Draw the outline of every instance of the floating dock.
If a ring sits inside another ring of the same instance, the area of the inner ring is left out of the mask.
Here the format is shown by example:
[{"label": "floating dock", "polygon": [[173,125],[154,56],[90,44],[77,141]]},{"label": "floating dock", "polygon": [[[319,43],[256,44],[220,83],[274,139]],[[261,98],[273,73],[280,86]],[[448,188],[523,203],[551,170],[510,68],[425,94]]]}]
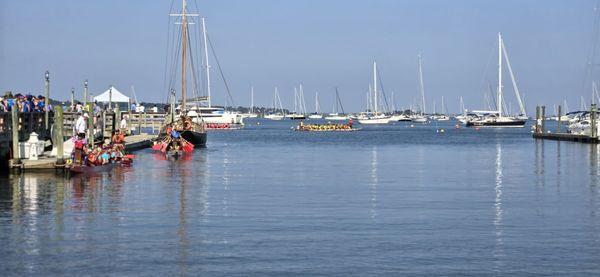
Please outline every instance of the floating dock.
[{"label": "floating dock", "polygon": [[598,137],[593,137],[585,135],[581,135],[565,133],[534,133],[532,138],[539,139],[543,139],[559,141],[568,141],[586,143],[598,143]]},{"label": "floating dock", "polygon": [[536,121],[535,130],[533,134],[533,139],[542,139],[560,141],[567,141],[584,143],[597,144],[599,141],[596,128],[597,116],[596,110],[597,112],[596,104],[591,104],[590,117],[590,135],[567,133],[561,132],[561,120],[562,116],[560,104],[558,107],[558,113],[557,130],[553,133],[546,130],[546,122],[545,106],[540,106],[536,107]]}]

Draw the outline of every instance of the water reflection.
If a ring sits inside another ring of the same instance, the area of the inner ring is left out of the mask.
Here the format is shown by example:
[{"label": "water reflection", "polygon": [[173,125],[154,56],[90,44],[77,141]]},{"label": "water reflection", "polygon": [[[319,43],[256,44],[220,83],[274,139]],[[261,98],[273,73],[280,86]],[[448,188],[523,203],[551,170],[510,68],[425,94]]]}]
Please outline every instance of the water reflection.
[{"label": "water reflection", "polygon": [[534,172],[536,176],[536,184],[539,185],[544,186],[545,184],[545,148],[544,141],[539,139],[535,141],[535,170]]},{"label": "water reflection", "polygon": [[598,194],[598,188],[600,160],[598,159],[600,148],[598,145],[589,145],[589,177],[590,179],[588,188],[590,195],[589,200],[590,198],[590,214],[592,218],[596,217],[598,210],[597,200]]},{"label": "water reflection", "polygon": [[207,162],[207,153],[204,151],[197,151],[192,155],[184,155],[184,159],[166,161],[170,170],[168,172],[167,179],[171,180],[175,179],[180,181],[175,183],[179,190],[177,202],[178,206],[177,216],[178,215],[176,231],[177,237],[177,245],[176,250],[177,254],[176,263],[180,275],[190,275],[190,266],[193,262],[190,257],[190,253],[194,240],[190,238],[190,230],[189,225],[193,225],[195,219],[205,220],[206,210],[209,204],[208,193],[209,188]]},{"label": "water reflection", "polygon": [[223,191],[224,189],[223,196],[222,204],[223,206],[222,210],[223,212],[223,216],[229,216],[228,211],[228,192],[230,188],[230,162],[231,164],[229,157],[229,148],[223,148],[223,164],[222,162],[223,175],[222,179],[223,183]]},{"label": "water reflection", "polygon": [[370,181],[371,207],[370,211],[372,220],[377,217],[377,189],[379,181],[378,172],[378,156],[377,147],[373,147],[371,153],[372,151],[371,164]]},{"label": "water reflection", "polygon": [[503,209],[502,205],[503,183],[503,175],[502,152],[502,148],[500,143],[497,143],[496,148],[495,171],[495,185],[494,190],[495,194],[494,207],[495,215],[493,220],[493,224],[495,229],[495,235],[496,237],[494,250],[493,255],[495,259],[496,269],[500,269],[502,265],[500,261],[503,256],[504,258],[503,239]]},{"label": "water reflection", "polygon": [[[81,174],[71,176],[70,181],[71,208],[76,211],[85,211],[89,213],[97,212],[105,207],[110,211],[114,212],[118,211],[122,202],[123,194],[123,185],[127,182],[126,173],[134,169],[127,167],[117,167],[108,172],[99,173],[91,175]],[[108,201],[104,203],[101,198],[105,196]]]}]

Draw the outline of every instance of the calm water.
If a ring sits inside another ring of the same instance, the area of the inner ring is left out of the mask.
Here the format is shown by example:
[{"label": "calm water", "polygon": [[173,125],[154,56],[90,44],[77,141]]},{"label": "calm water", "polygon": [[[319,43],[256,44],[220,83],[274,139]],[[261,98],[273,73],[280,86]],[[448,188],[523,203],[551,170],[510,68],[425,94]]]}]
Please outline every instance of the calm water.
[{"label": "calm water", "polygon": [[54,173],[0,177],[0,271],[2,275],[178,275],[209,276],[326,275],[349,276],[386,275],[471,275],[475,276],[600,275],[600,148],[584,144],[533,141],[528,128],[496,130],[453,129],[452,123],[438,125],[447,131],[437,134],[435,125],[369,127],[354,133],[297,133],[289,130],[291,122],[252,122],[245,130],[210,133],[208,148],[195,153],[189,160],[169,161],[147,150],[138,152],[135,167],[93,177],[55,177]]}]

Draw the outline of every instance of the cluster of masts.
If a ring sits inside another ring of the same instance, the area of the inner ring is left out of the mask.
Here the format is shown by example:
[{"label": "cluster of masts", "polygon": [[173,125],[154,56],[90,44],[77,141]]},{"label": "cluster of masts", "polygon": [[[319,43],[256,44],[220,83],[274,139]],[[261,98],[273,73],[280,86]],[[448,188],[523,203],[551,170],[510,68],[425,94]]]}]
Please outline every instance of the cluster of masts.
[{"label": "cluster of masts", "polygon": [[[284,108],[278,87],[274,87],[270,112],[262,116],[269,119],[280,120],[285,118],[294,119],[314,119],[345,120],[351,118],[357,119],[361,124],[384,124],[397,121],[427,122],[434,121],[445,121],[450,119],[443,96],[441,100],[440,113],[436,112],[437,102],[433,101],[433,113],[427,113],[422,55],[418,54],[419,99],[418,104],[414,103],[406,110],[397,111],[395,103],[394,94],[391,95],[391,108],[384,90],[376,61],[372,64],[373,74],[366,95],[366,106],[364,111],[357,114],[347,114],[343,109],[338,89],[336,88],[333,108],[331,113],[325,115],[320,107],[319,93],[315,92],[315,107],[313,113],[309,113],[307,108],[304,89],[302,83],[293,89],[294,106],[290,113]],[[454,117],[465,125],[474,126],[524,126],[528,118],[523,100],[519,90],[502,35],[498,32],[498,84],[495,90],[490,86],[488,92],[484,93],[484,108],[480,110],[466,110],[461,96],[460,100],[460,113]],[[181,93],[181,106],[183,111],[187,109],[186,100],[187,86],[186,79],[187,75],[196,76],[185,72],[193,63],[188,52],[189,44],[188,25],[194,24],[187,19],[199,15],[186,12],[186,0],[182,0],[183,4],[181,13],[171,15],[180,17],[181,31]],[[208,63],[208,40],[206,29],[205,19],[201,18],[202,32],[204,46],[203,63],[206,84],[205,88],[207,107],[211,107],[210,65]],[[513,113],[513,105],[505,100],[503,78],[504,71],[508,73],[518,106],[518,111]],[[254,86],[251,90],[252,103],[249,113],[239,115],[243,118],[259,116],[254,109]],[[600,102],[600,95],[594,82],[594,98]],[[582,100],[582,110],[586,109]],[[237,117],[233,113],[230,117]]]},{"label": "cluster of masts", "polygon": [[[467,125],[480,126],[523,126],[527,119],[524,104],[519,91],[505,45],[501,34],[499,32],[498,37],[498,84],[496,94],[497,98],[493,97],[488,98],[489,94],[484,94],[487,104],[487,109],[469,112],[465,109],[462,97],[460,98],[461,114],[457,115],[457,119]],[[400,113],[395,108],[395,100],[392,92],[392,109],[389,105],[378,70],[377,62],[373,62],[372,68],[373,70],[372,81],[368,86],[368,90],[366,94],[366,110],[358,114],[340,114],[336,107],[341,106],[337,89],[334,110],[330,115],[343,120],[350,118],[355,118],[362,124],[386,124],[392,122],[401,121],[427,122],[432,120],[441,121],[450,120],[443,97],[441,103],[441,113],[437,113],[435,100],[433,106],[433,114],[426,113],[426,103],[422,56],[418,55],[419,96],[420,102],[416,111],[412,104],[407,112],[404,108]],[[299,90],[294,87],[294,108],[292,113],[285,114],[278,89],[275,87],[272,104],[272,113],[265,115],[266,118],[279,120],[284,118],[299,119],[307,118],[308,113],[306,108],[303,89],[301,84]],[[519,105],[519,111],[518,115],[512,115],[512,104],[506,105],[503,93],[503,79],[504,63],[508,70],[513,90]],[[309,115],[308,118],[328,118],[321,114],[318,97],[318,92],[315,92],[315,113]],[[491,106],[492,98],[495,105],[495,110]]]}]

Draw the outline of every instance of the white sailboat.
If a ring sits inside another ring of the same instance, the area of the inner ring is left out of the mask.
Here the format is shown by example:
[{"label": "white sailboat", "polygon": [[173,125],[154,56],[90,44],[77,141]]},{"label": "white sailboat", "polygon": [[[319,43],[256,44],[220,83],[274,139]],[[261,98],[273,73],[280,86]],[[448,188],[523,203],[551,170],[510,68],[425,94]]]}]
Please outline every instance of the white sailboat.
[{"label": "white sailboat", "polygon": [[[324,118],[324,119],[332,121],[339,121],[348,120],[348,116],[346,115],[345,115],[337,87],[335,89],[335,96],[333,108],[333,113],[331,113]],[[341,114],[340,112],[341,109]]]},{"label": "white sailboat", "polygon": [[425,96],[424,85],[422,69],[422,59],[421,55],[418,55],[419,75],[419,80],[421,96],[421,110],[420,114],[413,114],[411,117],[411,121],[418,123],[425,123],[428,121],[428,117],[425,113],[426,108],[425,103]]},{"label": "white sailboat", "polygon": [[[243,125],[243,117],[241,113],[224,110],[226,109],[222,107],[212,106],[211,99],[211,89],[210,68],[208,50],[208,38],[206,28],[205,18],[201,18],[204,49],[204,66],[206,77],[206,90],[207,96],[199,98],[195,101],[201,105],[193,105],[188,108],[188,116],[192,117],[195,123],[218,124],[224,124]],[[205,105],[201,104],[205,103]]]},{"label": "white sailboat", "polygon": [[464,97],[460,96],[460,104],[459,102],[460,114],[456,116],[455,115],[455,119],[464,124],[465,124],[468,119],[467,116],[467,111],[465,108],[463,98]]},{"label": "white sailboat", "polygon": [[323,115],[321,113],[320,105],[319,103],[318,92],[315,92],[315,113],[309,115],[309,119],[322,119],[323,117]]},{"label": "white sailboat", "polygon": [[436,121],[449,121],[450,119],[446,112],[444,100],[444,96],[442,96],[442,102],[441,107],[442,105],[441,113],[440,115],[436,115],[435,118]]},{"label": "white sailboat", "polygon": [[269,114],[265,114],[263,118],[274,120],[280,120],[284,119],[285,115],[281,101],[280,97],[279,96],[278,87],[275,87],[274,93],[272,101],[272,108],[273,112]]},{"label": "white sailboat", "polygon": [[300,88],[299,92],[295,87],[294,90],[294,109],[292,113],[285,116],[287,118],[294,120],[301,120],[306,119],[306,108],[305,104],[303,91],[302,84],[300,84]]},{"label": "white sailboat", "polygon": [[373,64],[373,111],[368,111],[365,115],[358,118],[359,123],[367,125],[370,124],[387,124],[391,121],[391,117],[383,113],[380,113],[378,109],[379,104],[378,101],[378,95],[379,93],[377,83],[378,83],[377,74],[377,65],[375,61]]},{"label": "white sailboat", "polygon": [[254,112],[254,88],[255,87],[251,86],[251,102],[250,109],[248,113],[243,114],[241,115],[245,118],[257,118],[258,116],[259,115]]},{"label": "white sailboat", "polygon": [[[472,111],[477,115],[472,117],[466,122],[466,126],[475,127],[522,127],[526,124],[527,118],[523,102],[520,95],[504,43],[502,37],[501,33],[498,33],[498,68],[497,111]],[[503,95],[503,78],[502,80],[503,62],[505,58],[510,75],[512,83],[520,108],[520,115],[516,116],[508,116],[504,114]]]}]

